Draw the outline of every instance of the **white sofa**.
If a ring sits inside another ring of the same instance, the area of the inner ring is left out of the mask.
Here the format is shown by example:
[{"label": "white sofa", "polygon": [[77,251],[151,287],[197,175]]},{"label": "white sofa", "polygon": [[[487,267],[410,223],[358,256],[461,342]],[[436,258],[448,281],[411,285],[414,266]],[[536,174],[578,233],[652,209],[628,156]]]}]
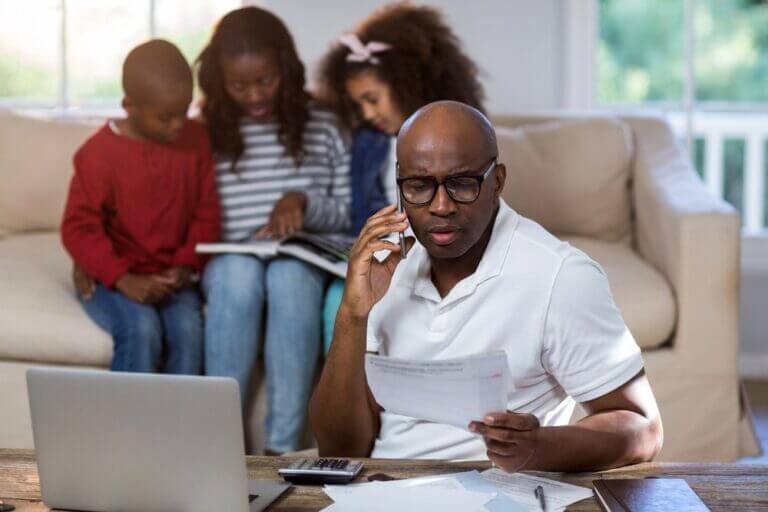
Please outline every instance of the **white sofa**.
[{"label": "white sofa", "polygon": [[[75,297],[71,277],[71,261],[61,244],[58,229],[72,172],[71,163],[75,150],[96,129],[97,125],[35,119],[0,111],[0,448],[31,448],[33,444],[27,399],[25,372],[32,366],[46,365],[91,368],[107,368],[112,356],[111,337],[99,328],[85,315]],[[247,409],[246,438],[249,453],[259,453],[263,445],[262,425],[265,412],[265,390],[261,383],[261,367],[255,373],[250,393],[254,398]]]},{"label": "white sofa", "polygon": [[[739,385],[736,360],[738,348],[739,219],[731,207],[707,194],[664,122],[651,118],[574,117],[498,117],[501,159],[509,167],[506,199],[517,209],[587,252],[605,267],[614,295],[627,323],[643,349],[651,382],[661,407],[665,428],[665,445],[660,459],[682,461],[731,461],[753,448],[751,436],[740,434]],[[88,319],[75,299],[70,277],[71,264],[61,245],[57,231],[71,171],[71,155],[95,127],[31,119],[0,113],[0,419],[0,447],[32,447],[32,440],[26,394],[25,370],[36,365],[107,368],[111,355],[111,339]],[[264,408],[263,385],[257,371],[246,429],[250,452],[260,451]]]}]

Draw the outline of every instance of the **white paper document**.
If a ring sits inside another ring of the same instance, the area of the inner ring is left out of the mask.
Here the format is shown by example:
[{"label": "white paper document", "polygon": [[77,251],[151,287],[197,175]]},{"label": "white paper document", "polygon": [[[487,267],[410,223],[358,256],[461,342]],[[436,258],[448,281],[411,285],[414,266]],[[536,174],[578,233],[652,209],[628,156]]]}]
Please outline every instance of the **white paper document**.
[{"label": "white paper document", "polygon": [[388,490],[406,488],[419,487],[423,489],[458,490],[464,490],[464,487],[454,478],[450,475],[438,475],[434,476],[430,476],[398,480],[378,481],[366,483],[339,485],[324,485],[324,491],[329,497],[335,501],[341,501],[346,497],[359,492],[366,492],[366,489],[370,489],[375,488],[382,493],[386,493]]},{"label": "white paper document", "polygon": [[518,473],[507,473],[500,469],[494,468],[481,473],[482,478],[493,484],[497,491],[511,498],[515,501],[529,505],[534,510],[539,510],[540,506],[534,492],[537,486],[541,485],[544,491],[548,511],[562,510],[569,505],[593,496],[593,489],[561,482],[536,476]]},{"label": "white paper document", "polygon": [[365,361],[367,381],[376,400],[387,412],[450,425],[466,429],[471,421],[481,421],[487,413],[506,411],[509,388],[509,373],[505,352],[498,351],[463,358],[439,360],[406,360],[368,354]]},{"label": "white paper document", "polygon": [[338,486],[330,485],[324,487],[325,492],[335,503],[323,510],[327,512],[364,511],[376,512],[380,511],[419,512],[430,510],[438,510],[448,512],[486,512],[484,505],[496,497],[496,492],[481,492],[467,491],[451,474],[419,478]]}]

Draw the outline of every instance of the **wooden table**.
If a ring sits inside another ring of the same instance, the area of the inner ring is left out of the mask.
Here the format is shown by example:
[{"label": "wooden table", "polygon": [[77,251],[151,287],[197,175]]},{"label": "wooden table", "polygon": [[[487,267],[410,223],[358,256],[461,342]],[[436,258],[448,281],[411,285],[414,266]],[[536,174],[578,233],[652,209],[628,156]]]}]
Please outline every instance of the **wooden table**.
[{"label": "wooden table", "polygon": [[[602,478],[638,478],[650,476],[683,477],[707,505],[714,511],[768,510],[768,465],[701,464],[650,463],[597,473],[560,475],[556,474],[543,474],[547,477],[558,479],[579,485],[589,486],[592,480]],[[0,450],[0,498],[15,506],[18,512],[41,512],[52,510],[40,502],[40,491],[34,451],[28,450]],[[372,459],[366,460],[362,481],[370,474],[383,473],[398,478],[402,478],[488,468],[488,463],[455,463],[439,461],[413,461]],[[318,510],[332,503],[318,486],[295,486],[274,503],[270,510],[303,512]],[[253,479],[279,479],[275,470],[288,464],[290,459],[273,457],[247,457],[249,477]],[[595,498],[572,505],[568,510],[575,511],[600,511]]]}]

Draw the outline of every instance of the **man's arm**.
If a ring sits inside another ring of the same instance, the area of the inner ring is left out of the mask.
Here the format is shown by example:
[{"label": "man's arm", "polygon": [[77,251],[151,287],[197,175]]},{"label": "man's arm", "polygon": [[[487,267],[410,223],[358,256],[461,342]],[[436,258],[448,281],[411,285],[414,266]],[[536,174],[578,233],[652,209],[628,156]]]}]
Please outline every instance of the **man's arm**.
[{"label": "man's arm", "polygon": [[536,417],[528,414],[500,413],[489,414],[483,423],[473,422],[469,428],[484,436],[490,460],[506,471],[513,472],[522,469],[530,470],[575,472],[600,470],[648,461],[652,460],[660,451],[663,443],[663,428],[658,408],[644,370],[617,389],[598,398],[582,404],[588,415],[574,425],[550,427],[539,427]]},{"label": "man's arm", "polygon": [[[389,233],[404,231],[407,227],[404,214],[399,214],[391,204],[370,218],[351,251],[344,294],[336,319],[334,337],[320,380],[313,394],[309,407],[310,422],[322,456],[341,456],[364,457],[369,455],[379,431],[379,409],[368,387],[364,369],[368,318],[371,309],[386,293],[395,270],[401,259],[399,246],[379,238]],[[373,256],[375,252],[384,249],[393,251],[381,264]],[[409,238],[407,243],[413,243],[413,239]]]},{"label": "man's arm", "polygon": [[541,359],[544,370],[554,377],[562,388],[584,406],[588,416],[574,425],[540,428],[535,416],[501,413],[498,424],[502,431],[491,431],[489,442],[489,457],[504,469],[513,471],[522,468],[561,471],[597,470],[649,460],[659,452],[662,442],[662,431],[658,408],[644,371],[641,352],[625,323],[613,299],[607,278],[600,267],[582,253],[574,253],[563,261],[553,285],[543,332]]},{"label": "man's arm", "polygon": [[336,320],[333,341],[318,385],[309,406],[309,416],[314,433],[318,443],[320,456],[368,457],[379,430],[379,409],[368,387],[364,369],[364,361],[366,341],[367,318],[358,318],[349,312],[342,301]]}]

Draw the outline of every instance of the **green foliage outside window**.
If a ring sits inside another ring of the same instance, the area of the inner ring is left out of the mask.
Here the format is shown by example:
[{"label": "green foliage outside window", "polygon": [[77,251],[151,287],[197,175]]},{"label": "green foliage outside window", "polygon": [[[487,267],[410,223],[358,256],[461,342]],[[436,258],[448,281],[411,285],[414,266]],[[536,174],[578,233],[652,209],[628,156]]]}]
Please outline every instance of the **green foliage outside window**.
[{"label": "green foliage outside window", "polygon": [[[600,34],[598,52],[598,98],[601,103],[633,103],[649,101],[682,102],[685,67],[685,44],[683,0],[600,0]],[[694,24],[695,49],[696,100],[724,102],[768,102],[768,2],[755,0],[697,0]]]}]

